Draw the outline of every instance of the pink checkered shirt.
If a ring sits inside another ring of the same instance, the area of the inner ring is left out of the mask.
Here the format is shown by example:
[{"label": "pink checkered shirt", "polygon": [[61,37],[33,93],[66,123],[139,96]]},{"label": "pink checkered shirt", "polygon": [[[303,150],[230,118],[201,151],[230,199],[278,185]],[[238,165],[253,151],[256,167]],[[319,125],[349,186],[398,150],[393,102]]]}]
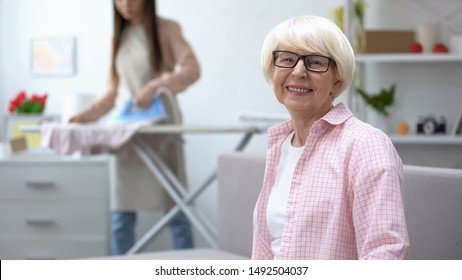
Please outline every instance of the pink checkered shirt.
[{"label": "pink checkered shirt", "polygon": [[[280,251],[280,259],[404,259],[408,257],[409,244],[403,204],[403,175],[402,162],[389,138],[382,132],[354,117],[345,104],[340,103],[319,120],[313,124],[303,152],[295,169],[288,200],[287,213],[282,236]],[[268,129],[269,143],[264,183],[254,213],[253,259],[274,259],[271,244],[272,238],[266,222],[266,209],[270,192],[274,184],[276,166],[279,160],[281,143],[293,129],[290,121]]]}]

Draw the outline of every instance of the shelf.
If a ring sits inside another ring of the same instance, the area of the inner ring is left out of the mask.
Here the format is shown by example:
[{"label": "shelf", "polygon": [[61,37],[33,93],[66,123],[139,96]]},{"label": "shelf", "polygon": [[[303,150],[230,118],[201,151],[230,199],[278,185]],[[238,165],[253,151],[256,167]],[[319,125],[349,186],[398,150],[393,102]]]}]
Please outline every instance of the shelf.
[{"label": "shelf", "polygon": [[414,54],[410,53],[397,53],[393,54],[362,54],[356,55],[356,62],[360,63],[375,62],[391,62],[389,63],[406,62],[462,62],[462,54],[453,54],[449,53],[445,54],[426,54],[418,53]]},{"label": "shelf", "polygon": [[389,135],[393,143],[398,144],[434,144],[439,145],[443,144],[462,145],[462,136],[437,135],[411,135],[407,136],[393,135]]}]

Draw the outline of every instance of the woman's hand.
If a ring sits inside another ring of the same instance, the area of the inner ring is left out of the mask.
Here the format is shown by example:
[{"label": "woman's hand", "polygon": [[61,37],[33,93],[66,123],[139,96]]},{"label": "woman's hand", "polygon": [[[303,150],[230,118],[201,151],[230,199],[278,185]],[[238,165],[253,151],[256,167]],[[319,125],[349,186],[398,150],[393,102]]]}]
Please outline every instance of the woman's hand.
[{"label": "woman's hand", "polygon": [[139,91],[135,97],[135,103],[134,103],[136,107],[143,108],[149,107],[156,93],[157,89],[153,82],[149,82]]},{"label": "woman's hand", "polygon": [[71,117],[68,121],[68,123],[80,123],[84,121],[80,118],[82,117],[76,116]]}]

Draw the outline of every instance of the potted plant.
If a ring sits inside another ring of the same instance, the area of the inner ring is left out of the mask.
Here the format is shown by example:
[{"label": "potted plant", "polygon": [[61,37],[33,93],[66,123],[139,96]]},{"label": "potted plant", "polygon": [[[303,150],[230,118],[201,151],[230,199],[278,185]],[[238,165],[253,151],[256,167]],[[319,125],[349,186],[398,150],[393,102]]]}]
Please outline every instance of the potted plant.
[{"label": "potted plant", "polygon": [[396,87],[396,84],[392,84],[390,88],[384,88],[378,93],[374,94],[368,93],[364,90],[359,88],[355,89],[369,106],[370,110],[367,110],[367,119],[370,124],[386,133],[389,132],[390,125],[388,119],[389,113],[388,108],[394,104],[394,100]]},{"label": "potted plant", "polygon": [[8,109],[10,113],[25,114],[42,114],[45,108],[48,95],[47,93],[42,94],[44,95],[32,94],[30,98],[29,98],[24,90],[20,90],[14,98],[10,100],[9,109]]},{"label": "potted plant", "polygon": [[392,84],[389,89],[383,88],[379,93],[375,94],[369,94],[364,90],[360,88],[356,89],[358,93],[362,96],[366,103],[376,110],[378,112],[387,118],[389,116],[388,107],[394,104],[394,99],[396,87],[396,84]]}]

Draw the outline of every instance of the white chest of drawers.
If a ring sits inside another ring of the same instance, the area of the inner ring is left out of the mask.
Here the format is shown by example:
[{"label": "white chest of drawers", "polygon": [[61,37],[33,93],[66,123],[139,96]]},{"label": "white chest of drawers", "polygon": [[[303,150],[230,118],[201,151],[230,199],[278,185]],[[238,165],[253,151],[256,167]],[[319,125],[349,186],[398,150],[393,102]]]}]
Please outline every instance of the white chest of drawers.
[{"label": "white chest of drawers", "polygon": [[109,211],[110,161],[109,157],[91,157],[75,158],[52,156],[34,156],[33,158],[23,157],[4,159],[0,160],[0,259],[69,259],[108,255],[109,251]]}]

